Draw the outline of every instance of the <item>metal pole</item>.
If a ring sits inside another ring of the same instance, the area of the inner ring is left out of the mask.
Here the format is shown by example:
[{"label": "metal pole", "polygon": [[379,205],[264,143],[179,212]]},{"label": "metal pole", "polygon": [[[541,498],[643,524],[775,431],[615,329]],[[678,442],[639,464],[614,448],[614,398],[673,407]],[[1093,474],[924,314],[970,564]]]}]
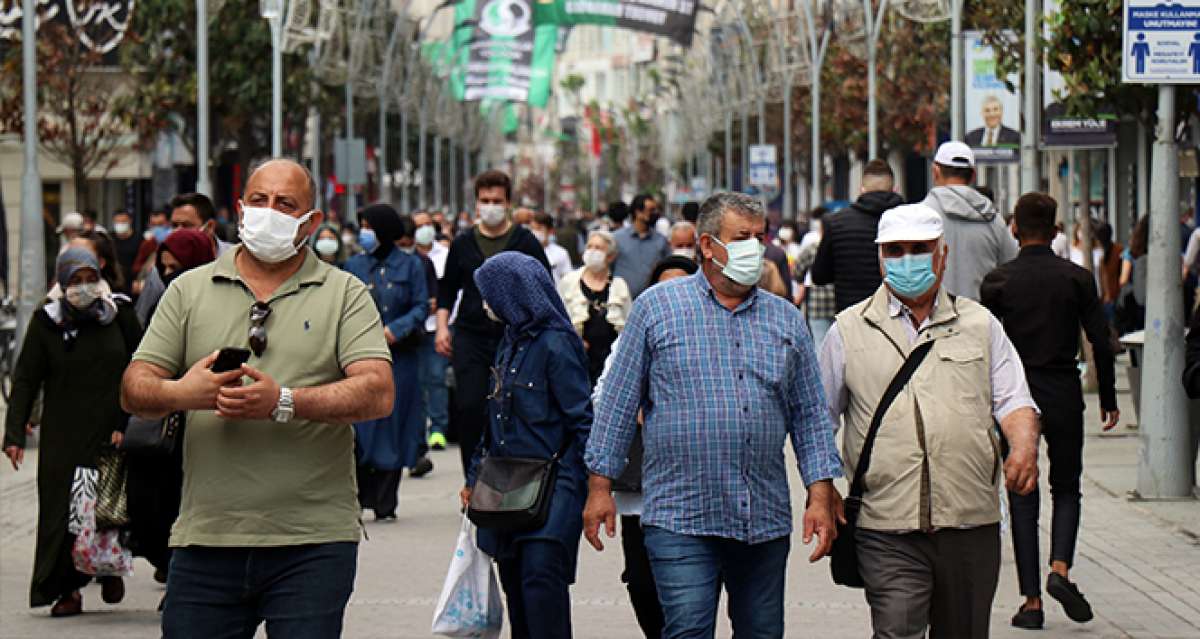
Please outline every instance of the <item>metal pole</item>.
[{"label": "metal pole", "polygon": [[[348,77],[344,87],[345,94],[346,128],[346,150],[349,154],[349,143],[353,136],[353,114],[354,110],[353,105],[353,92],[352,83],[349,77]],[[354,201],[353,186],[345,181],[347,176],[341,176],[345,188],[343,221],[351,220],[354,213]]]},{"label": "metal pole", "polygon": [[1024,129],[1021,145],[1021,192],[1026,193],[1040,190],[1040,163],[1037,150],[1038,136],[1041,120],[1039,111],[1041,96],[1039,79],[1040,71],[1040,64],[1037,60],[1037,20],[1041,10],[1039,0],[1025,0],[1024,85],[1022,89],[1025,103]]},{"label": "metal pole", "polygon": [[422,209],[428,209],[428,204],[426,197],[426,182],[427,178],[426,163],[426,149],[427,115],[425,109],[421,109],[419,116],[418,163],[420,178],[418,182],[418,207]]},{"label": "metal pole", "polygon": [[792,99],[792,80],[790,74],[785,81],[783,103],[783,219],[794,220],[795,216],[794,200],[792,190],[792,119],[791,115]]},{"label": "metal pole", "polygon": [[550,181],[551,175],[549,158],[543,153],[542,163],[543,191],[543,212],[550,213],[551,191]]},{"label": "metal pole", "polygon": [[731,192],[733,188],[733,116],[732,111],[726,112],[724,171],[724,189]]},{"label": "metal pole", "polygon": [[869,137],[868,160],[876,159],[878,152],[877,89],[877,47],[882,20],[886,10],[888,0],[881,0],[878,13],[873,15],[871,0],[863,0],[864,17],[867,28],[866,36],[867,40],[868,117]]},{"label": "metal pole", "polygon": [[273,17],[268,20],[270,27],[272,43],[272,157],[278,158],[282,156],[283,85],[282,80],[282,17]]},{"label": "metal pole", "polygon": [[749,128],[749,109],[742,110],[740,121],[740,138],[741,144],[739,174],[741,191],[745,191],[748,182],[750,137]]},{"label": "metal pole", "polygon": [[459,182],[457,174],[458,168],[458,162],[456,161],[455,144],[453,138],[448,138],[447,159],[448,174],[447,193],[447,208],[451,215],[454,211],[458,209],[458,201],[460,193]]},{"label": "metal pole", "polygon": [[1178,162],[1174,140],[1175,86],[1162,84],[1159,88],[1158,125],[1153,154],[1152,210],[1148,259],[1145,346],[1141,388],[1140,436],[1142,448],[1139,458],[1137,493],[1144,498],[1175,498],[1192,496],[1195,471],[1187,404],[1180,381],[1184,365],[1184,351],[1179,346],[1184,340],[1181,273],[1179,257],[1180,227],[1178,220]]},{"label": "metal pole", "polygon": [[208,64],[207,0],[196,0],[196,16],[197,116],[196,166],[197,175],[196,191],[205,195],[212,197],[212,187],[209,176],[209,78]]},{"label": "metal pole", "polygon": [[411,211],[410,202],[410,195],[411,185],[409,182],[412,174],[408,159],[408,118],[406,109],[402,108],[400,112],[400,167],[404,172],[401,187],[401,206],[404,211]]},{"label": "metal pole", "polygon": [[[470,151],[464,143],[461,150],[462,152],[462,165],[463,177],[462,181],[463,195],[463,207],[459,210],[468,210],[472,209],[473,190],[471,185],[472,179],[470,163]],[[452,214],[457,215],[457,211],[453,211]]]},{"label": "metal pole", "polygon": [[439,209],[443,207],[443,197],[441,173],[441,155],[442,139],[440,135],[434,135],[432,140],[433,142],[433,156],[434,206]]},{"label": "metal pole", "polygon": [[594,156],[591,156],[591,192],[592,208],[599,211],[599,159]]},{"label": "metal pole", "polygon": [[963,106],[964,86],[962,22],[963,0],[951,0],[951,13],[952,41],[951,54],[952,58],[951,73],[951,139],[958,141],[962,141],[964,132]]},{"label": "metal pole", "polygon": [[22,178],[19,282],[18,287],[18,326],[16,340],[19,349],[23,344],[25,333],[32,316],[46,292],[42,185],[39,172],[37,152],[39,141],[37,124],[38,120],[36,50],[36,15],[37,0],[23,0],[22,29],[22,55],[24,127],[23,137],[24,163]]},{"label": "metal pole", "polygon": [[1135,161],[1137,168],[1137,189],[1136,202],[1137,218],[1139,219],[1149,213],[1149,164],[1146,160],[1146,151],[1148,144],[1147,128],[1145,123],[1146,117],[1144,113],[1138,118],[1137,133],[1137,143]]},{"label": "metal pole", "polygon": [[[381,91],[379,102],[379,146],[378,157],[379,179],[379,199],[385,202],[391,202],[391,186],[384,186],[389,184],[387,154],[387,102],[386,93]],[[407,210],[401,213],[406,214]]]}]

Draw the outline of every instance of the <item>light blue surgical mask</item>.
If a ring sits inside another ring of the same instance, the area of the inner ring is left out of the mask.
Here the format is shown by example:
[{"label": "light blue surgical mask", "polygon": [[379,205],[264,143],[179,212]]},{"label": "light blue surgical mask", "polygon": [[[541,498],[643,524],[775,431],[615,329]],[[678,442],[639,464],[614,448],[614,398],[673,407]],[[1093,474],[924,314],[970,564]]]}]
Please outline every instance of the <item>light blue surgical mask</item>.
[{"label": "light blue surgical mask", "polygon": [[153,226],[151,230],[156,241],[161,244],[171,232],[173,228],[168,225]]},{"label": "light blue surgical mask", "polygon": [[763,255],[766,249],[759,240],[755,238],[731,242],[727,244],[712,236],[712,241],[723,247],[727,251],[728,260],[726,264],[722,264],[714,258],[713,262],[723,268],[722,273],[732,281],[745,286],[751,286],[757,284],[761,276],[763,268]]},{"label": "light blue surgical mask", "polygon": [[372,253],[378,246],[378,240],[376,234],[372,229],[366,228],[359,231],[358,242],[362,249],[368,253]]},{"label": "light blue surgical mask", "polygon": [[885,258],[884,262],[886,275],[885,280],[895,295],[909,299],[915,299],[929,291],[936,284],[937,276],[933,268],[933,253],[924,253],[922,254],[907,254],[901,257]]}]

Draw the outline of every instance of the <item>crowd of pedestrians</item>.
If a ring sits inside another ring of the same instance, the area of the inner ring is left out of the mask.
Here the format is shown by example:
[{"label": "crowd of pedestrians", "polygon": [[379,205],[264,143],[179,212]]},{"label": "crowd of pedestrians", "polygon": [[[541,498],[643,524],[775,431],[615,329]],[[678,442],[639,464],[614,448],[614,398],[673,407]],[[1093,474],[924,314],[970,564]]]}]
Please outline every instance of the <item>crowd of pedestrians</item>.
[{"label": "crowd of pedestrians", "polygon": [[[1023,195],[1009,215],[978,188],[971,148],[949,141],[933,156],[934,187],[922,201],[906,204],[886,161],[866,163],[857,200],[841,210],[812,209],[806,221],[772,224],[760,200],[723,192],[669,214],[650,193],[571,220],[513,206],[513,182],[503,171],[485,170],[474,179],[474,211],[455,216],[372,204],[334,221],[314,207],[316,185],[305,166],[279,158],[252,170],[230,221],[204,194],[180,194],[138,234],[129,213],[111,215],[111,232],[81,213],[64,216],[53,287],[30,326],[16,369],[3,448],[14,469],[22,465],[30,423],[40,424],[39,523],[29,603],[62,617],[81,613],[88,575],[76,569],[69,526],[75,471],[125,443],[126,428],[179,428],[179,445],[154,455],[128,455],[126,544],[153,564],[167,591],[160,608],[165,637],[252,637],[261,623],[272,637],[339,637],[354,579],[364,509],[385,523],[402,514],[401,479],[434,471],[427,452],[458,444],[464,483],[456,509],[490,513],[475,542],[497,565],[513,637],[548,639],[572,636],[570,596],[582,537],[599,552],[619,533],[630,605],[646,638],[712,637],[723,591],[737,636],[784,637],[785,578],[795,520],[811,563],[831,555],[834,580],[863,588],[876,638],[987,637],[999,577],[1002,509],[1009,509],[1021,600],[1012,625],[1040,629],[1045,619],[1038,530],[1038,448],[1046,440],[1053,516],[1046,592],[1081,624],[1094,614],[1071,574],[1080,516],[1084,407],[1080,380],[1079,331],[1087,335],[1105,430],[1116,426],[1115,335],[1140,328],[1145,305],[1147,224],[1140,220],[1126,249],[1101,222],[1067,241],[1056,224],[1059,204],[1041,192]],[[792,449],[808,496],[798,521],[792,513],[784,445]],[[538,509],[518,521],[502,507],[526,486],[536,486]],[[1184,274],[1200,271],[1199,230],[1181,252]],[[119,575],[99,578],[104,602],[119,603],[125,588]],[[540,483],[512,470],[515,462],[541,464]],[[845,496],[832,483],[843,475],[851,484]]]}]

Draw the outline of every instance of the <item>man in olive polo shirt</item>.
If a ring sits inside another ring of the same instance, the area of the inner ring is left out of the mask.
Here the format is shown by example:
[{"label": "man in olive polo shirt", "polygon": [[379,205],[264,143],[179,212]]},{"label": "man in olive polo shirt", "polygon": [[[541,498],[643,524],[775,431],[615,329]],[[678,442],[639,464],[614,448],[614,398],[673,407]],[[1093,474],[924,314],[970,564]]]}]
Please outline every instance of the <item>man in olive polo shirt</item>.
[{"label": "man in olive polo shirt", "polygon": [[[163,618],[165,638],[251,637],[264,619],[269,637],[338,637],[354,580],[360,527],[355,483],[353,423],[389,415],[394,398],[389,351],[378,313],[367,289],[351,275],[326,265],[305,247],[305,240],[322,221],[322,213],[313,209],[314,186],[309,172],[290,160],[272,160],[251,174],[239,207],[242,244],[210,264],[188,272],[169,287],[123,380],[122,404],[128,412],[151,418],[186,409],[183,499],[170,541],[173,548]],[[253,356],[240,370],[218,374],[209,369],[222,347],[250,348]]]}]

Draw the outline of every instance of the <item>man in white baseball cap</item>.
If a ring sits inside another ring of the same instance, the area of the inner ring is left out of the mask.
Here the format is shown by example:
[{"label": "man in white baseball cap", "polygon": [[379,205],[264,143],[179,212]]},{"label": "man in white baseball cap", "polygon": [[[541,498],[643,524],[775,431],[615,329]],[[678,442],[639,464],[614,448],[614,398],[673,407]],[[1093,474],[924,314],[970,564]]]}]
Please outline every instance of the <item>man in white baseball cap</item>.
[{"label": "man in white baseball cap", "polygon": [[81,213],[72,211],[67,213],[62,216],[60,224],[55,231],[61,236],[60,255],[66,251],[71,241],[77,237],[84,230],[84,218]]},{"label": "man in white baseball cap", "polygon": [[944,286],[950,294],[978,300],[980,285],[985,275],[998,266],[1014,259],[1018,252],[1018,247],[1008,230],[1003,219],[991,201],[972,187],[975,176],[975,159],[972,150],[963,142],[952,141],[941,144],[935,155],[933,169],[934,188],[930,191],[923,203],[942,215],[945,225],[945,241],[952,250],[946,268]]},{"label": "man in white baseball cap", "polygon": [[[840,531],[834,553],[835,580],[850,585],[842,558],[853,557],[871,609],[874,637],[893,638],[987,636],[1000,565],[999,486],[1003,478],[1011,491],[1026,495],[1036,486],[1038,431],[1036,406],[1030,396],[1020,359],[1000,324],[987,309],[969,298],[951,296],[942,286],[948,258],[942,215],[923,203],[896,207],[882,214],[876,239],[884,282],[873,296],[839,314],[820,351],[821,377],[835,423],[845,420],[842,455],[851,489],[844,508],[849,527]],[[1002,460],[992,420],[998,420],[1011,449],[1006,461]]]}]

